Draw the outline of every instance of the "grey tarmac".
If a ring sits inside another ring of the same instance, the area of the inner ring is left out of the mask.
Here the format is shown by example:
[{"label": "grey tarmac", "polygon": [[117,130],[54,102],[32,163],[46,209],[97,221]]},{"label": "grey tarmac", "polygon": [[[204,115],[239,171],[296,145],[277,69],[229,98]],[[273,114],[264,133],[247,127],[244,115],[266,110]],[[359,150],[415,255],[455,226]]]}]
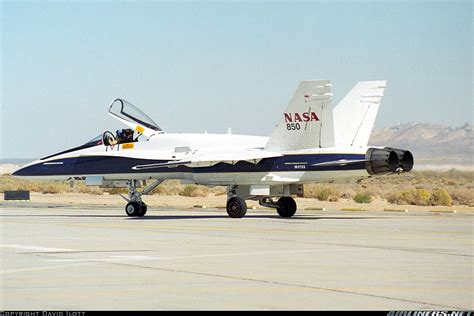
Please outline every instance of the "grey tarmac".
[{"label": "grey tarmac", "polygon": [[444,213],[416,212],[407,213],[320,211],[300,211],[291,219],[279,218],[273,210],[249,210],[245,219],[232,219],[221,209],[175,209],[151,208],[144,218],[127,218],[122,208],[58,206],[52,207],[23,203],[13,204],[0,204],[0,288],[0,310],[286,310],[432,310],[473,309],[473,212]]}]

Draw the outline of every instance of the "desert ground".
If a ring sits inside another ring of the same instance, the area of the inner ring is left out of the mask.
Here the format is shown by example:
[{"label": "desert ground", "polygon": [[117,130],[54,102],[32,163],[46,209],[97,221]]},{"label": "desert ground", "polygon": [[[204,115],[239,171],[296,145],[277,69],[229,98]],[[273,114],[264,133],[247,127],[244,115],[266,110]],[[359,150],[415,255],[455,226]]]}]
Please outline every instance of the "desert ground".
[{"label": "desert ground", "polygon": [[[314,210],[319,211],[323,210],[334,211],[340,210],[351,211],[425,211],[437,211],[474,212],[474,207],[459,205],[453,206],[432,206],[410,205],[401,205],[393,204],[381,199],[376,199],[369,203],[358,203],[350,199],[345,199],[334,202],[305,198],[295,198],[299,210]],[[107,194],[101,195],[78,193],[44,194],[32,192],[30,195],[30,201],[3,201],[3,194],[0,194],[1,205],[27,205],[29,204],[42,205],[46,207],[75,206],[93,206],[116,207],[125,206],[126,202],[120,196],[113,194]],[[167,196],[159,195],[151,195],[143,197],[144,202],[151,207],[159,208],[184,209],[198,208],[203,209],[214,208],[221,209],[225,214],[225,205],[226,201],[224,195],[215,196],[211,195],[204,197],[187,197],[176,195]],[[254,209],[267,209],[259,205],[257,201],[247,201],[249,213]]]},{"label": "desert ground", "polygon": [[[436,171],[428,170],[366,178],[359,181],[349,181],[333,183],[318,183],[304,184],[304,196],[296,198],[298,209],[317,209],[338,210],[348,208],[356,208],[370,210],[396,209],[401,210],[447,210],[466,211],[474,209],[474,171],[451,169],[444,171]],[[7,190],[30,190],[31,202],[49,205],[93,205],[116,206],[125,205],[125,201],[118,195],[127,193],[126,188],[104,189],[92,186],[86,186],[81,180],[70,183],[63,181],[39,181],[23,180],[4,174],[0,179],[0,194]],[[145,202],[152,207],[190,208],[194,207],[209,208],[224,208],[226,201],[226,187],[209,187],[198,185],[184,185],[176,180],[166,180],[149,195],[143,197]],[[249,208],[261,208],[256,201],[248,201]],[[1,201],[4,197],[0,195]]]}]

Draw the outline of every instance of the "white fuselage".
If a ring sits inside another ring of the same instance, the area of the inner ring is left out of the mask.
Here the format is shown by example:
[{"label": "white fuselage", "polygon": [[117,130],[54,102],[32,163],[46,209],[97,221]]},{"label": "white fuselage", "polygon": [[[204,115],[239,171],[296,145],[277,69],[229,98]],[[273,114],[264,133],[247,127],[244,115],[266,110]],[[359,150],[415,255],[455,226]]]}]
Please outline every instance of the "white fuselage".
[{"label": "white fuselage", "polygon": [[[177,179],[209,185],[250,184],[287,184],[335,180],[343,178],[359,178],[369,175],[364,168],[313,168],[313,162],[334,160],[337,155],[350,155],[341,159],[351,159],[356,156],[360,158],[366,153],[367,147],[316,148],[277,153],[278,157],[249,162],[245,162],[245,157],[237,159],[218,159],[214,162],[207,160],[205,165],[174,166],[151,169],[138,172],[130,168],[138,164],[184,160],[189,156],[210,157],[226,155],[226,157],[241,156],[249,152],[266,157],[265,145],[269,137],[223,134],[158,133],[147,140],[113,146],[98,145],[68,152],[35,161],[21,169],[17,176],[38,179],[55,179],[62,180],[75,177],[84,177],[101,176],[104,180],[155,179]],[[267,153],[270,158],[274,153]]]}]

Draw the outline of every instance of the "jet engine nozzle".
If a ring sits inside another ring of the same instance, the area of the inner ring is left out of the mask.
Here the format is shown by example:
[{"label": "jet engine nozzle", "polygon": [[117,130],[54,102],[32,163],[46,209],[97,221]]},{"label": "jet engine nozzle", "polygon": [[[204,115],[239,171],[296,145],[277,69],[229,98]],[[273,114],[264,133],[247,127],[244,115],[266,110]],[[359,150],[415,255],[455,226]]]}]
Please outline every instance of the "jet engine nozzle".
[{"label": "jet engine nozzle", "polygon": [[404,172],[408,172],[412,170],[413,168],[414,162],[414,158],[411,152],[407,150],[405,150],[393,148],[386,147],[385,149],[393,151],[396,153],[399,159],[399,166]]},{"label": "jet engine nozzle", "polygon": [[393,151],[385,149],[373,148],[369,148],[366,154],[366,168],[369,174],[373,175],[378,174],[383,174],[396,172],[398,168],[399,163],[399,159],[397,154]]},{"label": "jet engine nozzle", "polygon": [[407,172],[413,169],[414,162],[413,155],[408,151],[399,149],[389,148],[387,147],[382,149],[378,148],[369,148],[366,154],[366,168],[369,174],[373,175],[378,174],[383,174],[399,172]]}]

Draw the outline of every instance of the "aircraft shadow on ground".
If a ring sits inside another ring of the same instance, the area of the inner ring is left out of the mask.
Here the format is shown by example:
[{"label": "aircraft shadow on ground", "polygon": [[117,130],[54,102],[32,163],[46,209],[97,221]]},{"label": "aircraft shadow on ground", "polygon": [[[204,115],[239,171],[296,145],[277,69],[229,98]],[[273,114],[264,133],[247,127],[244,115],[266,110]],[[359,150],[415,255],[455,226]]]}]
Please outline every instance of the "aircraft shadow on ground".
[{"label": "aircraft shadow on ground", "polygon": [[28,215],[22,214],[1,214],[0,218],[5,217],[56,217],[61,218],[59,217],[74,218],[120,218],[125,216],[123,215],[102,215],[80,214],[26,214]]},{"label": "aircraft shadow on ground", "polygon": [[[290,221],[293,220],[337,220],[370,219],[380,219],[380,217],[363,217],[341,216],[323,216],[313,215],[295,216],[292,218],[283,218],[277,215],[246,215],[242,220],[255,218],[260,219],[273,219]],[[137,221],[144,220],[177,220],[181,219],[185,220],[190,219],[219,219],[240,220],[238,219],[232,219],[228,216],[223,214],[224,215],[158,215],[152,215],[141,217],[134,217],[124,218],[127,220]]]},{"label": "aircraft shadow on ground", "polygon": [[[121,214],[115,215],[83,214],[1,214],[0,218],[5,217],[40,217],[63,218],[123,218],[124,220],[139,221],[162,220],[184,220],[217,219],[240,220],[238,219],[231,219],[226,214],[218,215],[147,215],[143,217],[127,217]],[[363,216],[365,217],[343,216],[305,215],[298,216],[298,215],[291,218],[283,218],[277,215],[247,215],[241,220],[250,219],[271,219],[291,221],[292,220],[347,220],[380,219],[386,218],[388,217],[383,217]]]}]

